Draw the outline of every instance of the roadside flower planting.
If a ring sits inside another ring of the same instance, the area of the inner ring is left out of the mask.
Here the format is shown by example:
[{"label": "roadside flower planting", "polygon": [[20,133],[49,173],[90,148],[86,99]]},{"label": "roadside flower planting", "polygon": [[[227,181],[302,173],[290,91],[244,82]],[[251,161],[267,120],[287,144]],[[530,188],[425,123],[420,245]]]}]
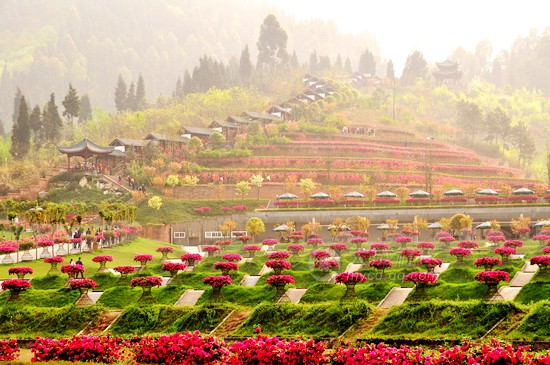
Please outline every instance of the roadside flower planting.
[{"label": "roadside flower planting", "polygon": [[363,264],[366,264],[369,260],[372,257],[376,255],[376,251],[374,250],[358,250],[355,252],[355,256],[361,258],[363,262]]},{"label": "roadside flower planting", "polygon": [[107,271],[106,264],[108,262],[113,261],[113,257],[109,255],[100,255],[92,258],[92,261],[100,264],[100,266],[98,270],[98,274],[99,273]]},{"label": "roadside flower planting", "polygon": [[492,257],[483,257],[476,259],[474,262],[474,266],[479,267],[483,266],[485,271],[490,271],[494,267],[502,264],[502,262],[500,258]]},{"label": "roadside flower planting", "polygon": [[202,257],[200,254],[196,253],[185,253],[180,258],[182,261],[186,262],[188,266],[195,266],[195,263],[198,262],[202,261]]},{"label": "roadside flower planting", "polygon": [[400,256],[407,258],[407,265],[410,265],[413,259],[417,257],[421,256],[421,252],[419,250],[415,249],[410,249],[406,248],[400,252]]},{"label": "roadside flower planting", "polygon": [[305,246],[298,244],[290,244],[287,246],[287,250],[294,256],[299,256],[300,252],[302,252],[305,248]]},{"label": "roadside flower planting", "polygon": [[228,253],[222,255],[222,259],[229,262],[238,262],[242,260],[243,259],[241,255],[236,253]]},{"label": "roadside flower planting", "polygon": [[435,258],[421,258],[417,263],[417,265],[422,266],[426,268],[427,272],[433,273],[435,269],[436,266],[440,266],[444,263],[441,259]]},{"label": "roadside flower planting", "polygon": [[261,247],[256,245],[248,245],[243,247],[243,251],[247,252],[249,256],[249,258],[251,258],[255,256],[255,253],[261,251]]},{"label": "roadside flower planting", "polygon": [[221,270],[223,276],[224,275],[229,275],[230,270],[234,270],[236,271],[240,268],[238,268],[238,264],[235,262],[218,262],[213,265],[215,270]]},{"label": "roadside flower planting", "polygon": [[517,252],[515,248],[507,247],[499,247],[494,249],[494,253],[501,256],[502,258],[502,262],[508,262],[511,255],[513,255],[517,254]]},{"label": "roadside flower planting", "polygon": [[355,285],[359,283],[363,283],[367,281],[367,278],[363,274],[355,272],[355,273],[344,272],[336,275],[335,282],[337,283],[346,285],[346,291],[344,295],[340,300],[343,301],[349,300],[357,297],[355,290]]},{"label": "roadside flower planting", "polygon": [[449,254],[456,257],[457,259],[457,264],[460,264],[464,262],[464,258],[471,255],[471,250],[465,248],[461,248],[459,247],[457,248],[453,248],[449,250]]},{"label": "roadside flower planting", "polygon": [[8,340],[0,340],[0,361],[12,361],[16,360],[19,356],[20,351],[20,347],[18,345],[18,341],[15,339],[10,339]]},{"label": "roadside flower planting", "polygon": [[320,261],[316,261],[314,264],[314,268],[319,269],[324,273],[327,273],[334,269],[338,269],[339,265],[338,261],[334,260],[324,260]]},{"label": "roadside flower planting", "polygon": [[274,260],[270,260],[266,261],[265,265],[269,268],[273,269],[274,273],[277,275],[281,274],[282,270],[286,270],[291,268],[291,263],[282,259],[276,259]]},{"label": "roadside flower planting", "polygon": [[24,279],[24,276],[28,274],[33,274],[34,272],[34,270],[32,268],[28,267],[13,267],[8,269],[8,274],[12,275],[13,274],[17,275],[17,278],[20,279]]}]

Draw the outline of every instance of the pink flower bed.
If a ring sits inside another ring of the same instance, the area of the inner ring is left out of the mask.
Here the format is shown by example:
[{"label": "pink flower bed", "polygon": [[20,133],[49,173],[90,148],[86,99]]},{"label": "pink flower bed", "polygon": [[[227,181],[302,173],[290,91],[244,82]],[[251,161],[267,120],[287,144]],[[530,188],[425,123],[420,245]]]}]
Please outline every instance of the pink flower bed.
[{"label": "pink flower bed", "polygon": [[501,265],[502,263],[500,258],[492,257],[483,257],[476,259],[474,262],[474,266],[479,267],[484,267],[485,271],[489,271],[490,270],[495,266]]},{"label": "pink flower bed", "polygon": [[242,260],[242,256],[240,254],[234,253],[228,253],[222,255],[222,259],[229,262],[238,262]]},{"label": "pink flower bed", "polygon": [[354,273],[344,272],[339,274],[338,274],[335,279],[336,284],[337,283],[346,284],[352,284],[363,283],[367,281],[367,279],[363,274],[355,272]]},{"label": "pink flower bed", "polygon": [[435,284],[437,280],[437,275],[427,272],[413,272],[404,276],[403,280],[407,282],[411,282],[415,284],[417,286],[420,284]]},{"label": "pink flower bed", "polygon": [[50,247],[54,245],[54,240],[44,239],[37,242],[37,246],[42,247]]},{"label": "pink flower bed", "polygon": [[61,267],[61,271],[62,273],[71,274],[83,273],[84,272],[84,268],[82,265],[76,264],[74,265],[65,265]]},{"label": "pink flower bed", "polygon": [[346,251],[348,250],[348,246],[346,244],[342,243],[334,243],[329,245],[329,248],[336,252],[338,254],[342,253],[340,252],[342,251]]},{"label": "pink flower bed", "polygon": [[275,245],[279,243],[277,239],[266,239],[262,241],[262,244],[265,245],[271,246]]},{"label": "pink flower bed", "polygon": [[453,248],[449,250],[449,254],[456,257],[459,259],[472,255],[471,250],[463,248],[457,247],[459,248]]},{"label": "pink flower bed", "polygon": [[148,287],[159,286],[159,288],[162,284],[162,278],[159,276],[150,276],[146,277],[137,277],[132,279],[130,284],[131,288],[138,287],[136,286],[143,287]]},{"label": "pink flower bed", "polygon": [[208,276],[203,279],[204,283],[212,286],[213,287],[221,287],[229,285],[233,284],[232,283],[232,279],[230,276],[226,275],[221,275],[219,276]]},{"label": "pink flower bed", "polygon": [[13,361],[17,359],[19,355],[20,351],[17,340],[15,339],[10,339],[8,340],[0,340],[0,361]]},{"label": "pink flower bed", "polygon": [[417,263],[417,265],[424,266],[427,270],[428,272],[432,272],[436,266],[440,266],[444,263],[441,259],[435,258],[421,258]]},{"label": "pink flower bed", "polygon": [[435,249],[435,244],[428,242],[419,242],[416,246],[417,248],[425,250],[430,249]]},{"label": "pink flower bed", "polygon": [[92,261],[97,263],[102,262],[104,262],[113,261],[113,257],[109,255],[100,255],[92,258]]},{"label": "pink flower bed", "polygon": [[480,282],[484,282],[488,285],[493,285],[497,284],[501,281],[508,281],[509,279],[509,274],[504,271],[496,270],[494,271],[483,271],[476,274],[474,278],[478,281]]},{"label": "pink flower bed", "polygon": [[400,255],[409,259],[412,258],[416,257],[421,256],[421,252],[420,251],[416,249],[412,249],[406,248],[400,252]]},{"label": "pink flower bed", "polygon": [[514,255],[518,253],[517,252],[515,248],[507,247],[500,247],[494,249],[494,253],[501,256],[503,259],[507,259],[510,255]]},{"label": "pink flower bed", "polygon": [[216,240],[214,243],[215,245],[223,247],[223,246],[227,246],[232,244],[232,241],[230,240]]},{"label": "pink flower bed", "polygon": [[139,254],[134,256],[134,261],[136,261],[142,263],[142,264],[153,260],[153,256],[149,254]]},{"label": "pink flower bed", "polygon": [[310,253],[310,257],[314,258],[317,261],[323,260],[328,258],[332,256],[331,255],[329,252],[325,251],[314,251]]}]

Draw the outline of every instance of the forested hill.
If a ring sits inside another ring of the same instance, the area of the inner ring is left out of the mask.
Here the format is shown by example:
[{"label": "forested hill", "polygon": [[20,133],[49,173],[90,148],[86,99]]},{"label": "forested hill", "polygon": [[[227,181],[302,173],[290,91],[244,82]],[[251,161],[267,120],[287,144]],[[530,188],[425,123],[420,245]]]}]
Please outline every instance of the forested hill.
[{"label": "forested hill", "polygon": [[264,3],[251,0],[228,1],[202,0],[177,1],[169,0],[95,0],[91,1],[51,0],[1,0],[0,6],[0,118],[8,131],[12,123],[13,99],[17,86],[35,104],[43,104],[52,91],[56,93],[58,100],[66,93],[70,82],[77,89],[80,95],[89,94],[93,106],[99,106],[114,111],[114,92],[117,78],[120,73],[129,85],[131,81],[137,82],[139,73],[143,74],[149,99],[155,100],[159,94],[170,95],[174,89],[178,77],[197,65],[201,56],[207,55],[228,64],[232,58],[237,61],[243,49],[249,45],[251,60],[255,62],[257,51],[256,45],[263,20],[270,13],[274,13],[289,36],[287,48],[291,54],[295,50],[302,63],[315,48],[320,55],[330,55],[333,60],[339,52],[356,64],[360,54],[367,46],[377,55],[377,46],[372,36],[343,34],[338,32],[334,24],[317,21],[295,23],[293,18]]}]

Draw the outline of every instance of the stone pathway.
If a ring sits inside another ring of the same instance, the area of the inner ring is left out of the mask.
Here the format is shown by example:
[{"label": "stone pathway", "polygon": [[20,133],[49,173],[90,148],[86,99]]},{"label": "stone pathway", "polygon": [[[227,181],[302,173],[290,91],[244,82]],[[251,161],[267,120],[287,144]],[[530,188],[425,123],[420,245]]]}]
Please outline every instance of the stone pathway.
[{"label": "stone pathway", "polygon": [[265,274],[273,271],[272,269],[268,267],[264,264],[258,275],[261,276]]},{"label": "stone pathway", "polygon": [[345,270],[345,272],[347,272],[351,273],[356,272],[361,269],[361,267],[364,265],[360,264],[350,263]]},{"label": "stone pathway", "polygon": [[245,275],[242,280],[240,284],[242,286],[255,286],[261,276],[257,275]]},{"label": "stone pathway", "polygon": [[[517,272],[514,276],[510,281],[508,286],[501,286],[498,291],[491,299],[491,301],[510,300],[514,300],[521,290],[523,286],[524,286],[530,282],[536,274],[539,265],[531,265],[528,260],[524,265],[521,271]],[[517,256],[523,256],[522,254]]]},{"label": "stone pathway", "polygon": [[393,287],[383,300],[379,303],[378,307],[383,308],[390,308],[394,306],[403,304],[407,297],[412,292],[413,288],[407,288]]},{"label": "stone pathway", "polygon": [[440,266],[436,266],[434,269],[434,273],[437,275],[439,275],[443,272],[449,268],[450,264],[451,263],[444,263]]},{"label": "stone pathway", "polygon": [[296,304],[300,302],[302,296],[306,293],[307,289],[297,288],[289,288],[285,293],[277,302],[278,303],[283,303],[287,302],[294,303]]},{"label": "stone pathway", "polygon": [[95,291],[91,291],[93,292],[88,292],[88,297],[92,300],[95,305],[99,299],[103,293],[104,292]]},{"label": "stone pathway", "polygon": [[204,292],[204,290],[200,290],[188,289],[182,295],[174,305],[175,306],[191,306],[195,305]]}]

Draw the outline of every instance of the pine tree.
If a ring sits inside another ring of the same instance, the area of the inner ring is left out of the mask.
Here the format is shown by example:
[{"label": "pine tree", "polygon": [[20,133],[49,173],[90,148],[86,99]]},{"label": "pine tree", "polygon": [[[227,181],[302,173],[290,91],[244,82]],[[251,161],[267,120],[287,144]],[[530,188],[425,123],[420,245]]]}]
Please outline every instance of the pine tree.
[{"label": "pine tree", "polygon": [[12,124],[15,124],[17,121],[19,113],[20,106],[20,102],[22,97],[23,96],[19,87],[17,87],[17,90],[14,98],[12,120]]},{"label": "pine tree", "polygon": [[127,105],[127,109],[131,110],[132,111],[136,111],[137,109],[137,103],[135,85],[133,81],[132,81],[128,90],[126,101]]},{"label": "pine tree", "polygon": [[89,96],[86,94],[82,96],[81,101],[80,112],[78,122],[80,123],[87,120],[91,119],[92,115],[92,110],[90,101]]},{"label": "pine tree", "polygon": [[310,73],[315,74],[319,71],[318,65],[319,63],[318,57],[315,48],[310,55],[309,60],[309,69]]},{"label": "pine tree", "polygon": [[184,93],[183,92],[183,84],[181,78],[181,76],[178,76],[178,77],[175,88],[172,94],[173,99],[180,101],[183,97]]},{"label": "pine tree", "polygon": [[118,112],[128,109],[127,96],[128,93],[126,84],[121,75],[119,75],[116,88],[115,89],[115,106]]},{"label": "pine tree", "polygon": [[138,79],[136,90],[136,110],[141,110],[145,109],[146,103],[146,93],[145,88],[144,79],[141,73],[140,72]]},{"label": "pine tree", "polygon": [[350,75],[353,73],[353,68],[352,70],[351,62],[349,57],[347,57],[345,63],[344,68],[346,72]]},{"label": "pine tree", "polygon": [[43,122],[44,134],[45,140],[53,143],[57,142],[61,134],[62,126],[62,121],[58,111],[58,108],[55,102],[55,93],[51,93],[50,98],[44,109],[43,114]]},{"label": "pine tree", "polygon": [[72,84],[69,84],[69,88],[67,94],[62,102],[63,108],[64,106],[63,116],[66,117],[70,124],[73,124],[73,120],[78,117],[80,113],[81,101],[75,88],[73,88]]},{"label": "pine tree", "polygon": [[293,51],[293,53],[291,57],[290,62],[291,67],[295,69],[299,68],[299,63],[298,58],[296,52],[297,51]]},{"label": "pine tree", "polygon": [[43,128],[42,127],[42,114],[39,106],[37,104],[33,109],[29,117],[29,127],[31,131],[31,135],[35,141],[40,141],[42,138],[41,133],[40,133]]},{"label": "pine tree", "polygon": [[16,159],[22,159],[29,152],[30,146],[30,135],[29,120],[28,107],[24,96],[21,96],[19,104],[19,111],[17,121],[14,123],[12,131],[12,145],[10,150],[10,154]]},{"label": "pine tree", "polygon": [[372,76],[376,75],[375,74],[376,68],[376,62],[375,64],[374,56],[371,51],[367,49],[361,54],[359,62],[358,69],[360,73],[369,74]]},{"label": "pine tree", "polygon": [[247,44],[241,54],[239,65],[239,74],[240,80],[242,85],[248,86],[250,81],[251,76],[253,71],[253,66],[250,59],[250,55],[248,46]]},{"label": "pine tree", "polygon": [[395,72],[392,60],[390,60],[387,65],[386,74],[386,78],[393,80],[395,77]]}]

